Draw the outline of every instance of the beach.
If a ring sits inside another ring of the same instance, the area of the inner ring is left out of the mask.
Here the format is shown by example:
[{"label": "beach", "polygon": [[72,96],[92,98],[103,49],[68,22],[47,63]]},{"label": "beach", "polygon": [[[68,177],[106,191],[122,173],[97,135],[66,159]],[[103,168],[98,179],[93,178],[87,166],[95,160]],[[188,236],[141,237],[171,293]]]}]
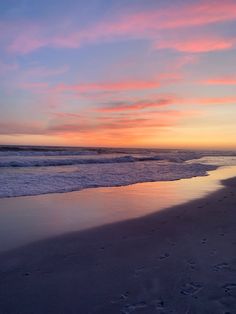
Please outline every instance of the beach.
[{"label": "beach", "polygon": [[0,314],[236,314],[236,88],[236,0],[139,0],[133,1],[100,0],[86,1],[64,0],[32,1],[25,0],[0,0],[0,89],[1,93],[0,108]]},{"label": "beach", "polygon": [[236,258],[235,254],[236,192],[236,178],[223,180],[223,187],[207,196],[142,217],[105,225],[44,240],[1,254],[0,259],[1,278],[0,287],[0,311],[5,314],[80,313],[175,313],[179,314],[188,313],[234,313],[236,306]]}]

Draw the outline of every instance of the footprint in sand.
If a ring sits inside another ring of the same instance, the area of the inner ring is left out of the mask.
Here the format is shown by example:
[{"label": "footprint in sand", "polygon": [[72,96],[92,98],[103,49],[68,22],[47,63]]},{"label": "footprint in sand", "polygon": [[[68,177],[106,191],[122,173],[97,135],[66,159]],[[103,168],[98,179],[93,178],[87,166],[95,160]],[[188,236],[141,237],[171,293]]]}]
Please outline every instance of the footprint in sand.
[{"label": "footprint in sand", "polygon": [[191,296],[195,295],[200,292],[203,288],[203,285],[199,283],[194,282],[190,282],[185,284],[180,292],[180,293],[184,295]]},{"label": "footprint in sand", "polygon": [[146,271],[148,270],[143,266],[140,266],[142,267],[137,267],[139,268],[135,269],[134,274],[135,277],[138,277],[139,276]]},{"label": "footprint in sand", "polygon": [[161,260],[168,258],[170,255],[169,253],[165,253],[158,258]]},{"label": "footprint in sand", "polygon": [[[165,309],[165,305],[163,300],[161,298],[159,299],[155,299],[148,301],[150,302],[143,301],[132,304],[127,304],[122,308],[121,313],[125,314],[129,314],[135,312],[142,313],[140,312],[144,313],[143,310],[146,313],[149,313],[154,310],[164,314]],[[173,312],[169,312],[167,313],[171,313]]]},{"label": "footprint in sand", "polygon": [[235,313],[235,298],[229,294],[228,295],[218,298],[217,301],[225,308],[226,312],[223,313],[225,314],[231,314]]},{"label": "footprint in sand", "polygon": [[222,263],[221,263],[214,265],[213,270],[215,271],[226,270],[230,270],[229,264],[225,262],[224,262]]},{"label": "footprint in sand", "polygon": [[157,300],[153,300],[151,303],[151,305],[153,305],[154,306],[156,310],[163,310],[164,308],[164,301],[161,299],[155,299]]},{"label": "footprint in sand", "polygon": [[189,267],[193,270],[196,269],[196,263],[192,260],[188,260],[187,263]]},{"label": "footprint in sand", "polygon": [[206,244],[207,239],[205,238],[202,239],[202,244]]},{"label": "footprint in sand", "polygon": [[30,273],[24,273],[23,276],[30,276]]},{"label": "footprint in sand", "polygon": [[113,304],[121,303],[127,300],[129,295],[129,292],[128,291],[122,294],[117,298],[115,298],[112,300],[111,301],[112,305]]},{"label": "footprint in sand", "polygon": [[234,283],[228,283],[224,285],[220,288],[222,288],[226,291],[225,292],[230,294],[231,292],[235,291],[236,287],[236,284]]},{"label": "footprint in sand", "polygon": [[143,301],[136,303],[132,304],[128,304],[123,307],[121,311],[122,314],[129,314],[135,312],[135,311],[144,309],[148,307],[148,304],[144,301]]}]

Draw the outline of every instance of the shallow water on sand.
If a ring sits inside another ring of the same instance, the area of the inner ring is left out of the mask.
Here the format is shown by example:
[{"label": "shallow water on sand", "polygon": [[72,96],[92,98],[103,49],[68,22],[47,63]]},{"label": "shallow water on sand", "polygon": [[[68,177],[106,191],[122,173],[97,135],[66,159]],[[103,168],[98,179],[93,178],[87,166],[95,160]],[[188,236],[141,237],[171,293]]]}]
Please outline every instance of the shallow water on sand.
[{"label": "shallow water on sand", "polygon": [[214,171],[210,171],[208,176],[183,179],[176,181],[162,182],[142,183],[121,187],[99,188],[94,188],[76,192],[72,192],[60,194],[50,194],[35,196],[27,196],[12,198],[6,198],[0,199],[0,251],[5,251],[14,248],[42,239],[74,231],[83,230],[97,226],[119,221],[143,216],[149,214],[198,198],[200,198],[222,187],[220,180],[236,176],[236,166],[229,166],[227,167],[221,167]]}]

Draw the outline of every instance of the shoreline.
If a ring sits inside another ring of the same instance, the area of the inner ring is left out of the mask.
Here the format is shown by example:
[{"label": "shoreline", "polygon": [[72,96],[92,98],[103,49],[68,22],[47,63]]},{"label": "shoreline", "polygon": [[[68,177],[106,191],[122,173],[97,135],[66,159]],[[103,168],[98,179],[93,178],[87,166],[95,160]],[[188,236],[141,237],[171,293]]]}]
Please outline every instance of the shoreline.
[{"label": "shoreline", "polygon": [[232,313],[236,305],[236,260],[235,256],[236,192],[236,178],[223,180],[223,188],[203,198],[169,208],[162,211],[139,218],[128,220],[44,240],[4,253],[0,254],[1,279],[0,284],[0,308],[2,313],[11,314],[20,313],[24,314],[61,313],[99,313],[104,314],[117,313],[175,313],[179,314],[188,313]]},{"label": "shoreline", "polygon": [[82,191],[34,196],[25,196],[17,198],[10,198],[0,199],[0,252],[6,251],[32,243],[43,239],[47,239],[72,232],[85,230],[118,222],[141,217],[161,211],[167,208],[182,204],[204,196],[218,190],[222,187],[220,180],[236,176],[236,166],[220,167],[219,169],[209,172],[207,176],[171,181],[141,183],[127,186],[117,187],[87,189]]}]

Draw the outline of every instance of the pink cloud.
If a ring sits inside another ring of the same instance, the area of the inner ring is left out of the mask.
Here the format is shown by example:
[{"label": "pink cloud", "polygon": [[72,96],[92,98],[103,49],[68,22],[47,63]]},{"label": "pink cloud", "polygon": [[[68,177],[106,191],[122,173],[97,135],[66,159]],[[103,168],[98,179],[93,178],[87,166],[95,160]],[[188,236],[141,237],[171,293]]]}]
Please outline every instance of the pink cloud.
[{"label": "pink cloud", "polygon": [[13,86],[18,89],[20,88],[21,89],[29,91],[33,93],[40,94],[48,95],[48,97],[53,98],[57,95],[52,93],[50,87],[49,80],[52,76],[59,76],[63,74],[68,71],[69,67],[66,65],[63,66],[55,68],[50,68],[42,66],[37,66],[31,67],[26,69],[18,67],[17,70],[16,81],[15,78],[11,78],[10,85]]},{"label": "pink cloud", "polygon": [[236,97],[214,97],[210,98],[204,98],[196,99],[196,102],[200,104],[212,105],[216,105],[231,104],[236,104]]},{"label": "pink cloud", "polygon": [[[172,5],[165,9],[158,9],[149,11],[130,13],[125,13],[121,16],[113,17],[108,20],[99,22],[84,29],[76,30],[74,25],[63,27],[63,22],[61,28],[50,26],[50,33],[48,30],[49,26],[21,24],[18,31],[12,26],[10,30],[6,30],[7,34],[10,32],[11,41],[8,45],[8,50],[15,53],[28,53],[33,51],[42,47],[52,47],[77,48],[85,44],[106,41],[112,41],[119,38],[138,39],[148,39],[156,42],[159,37],[163,35],[158,31],[182,28],[197,27],[217,23],[234,20],[236,19],[236,5],[235,1],[229,0],[224,1],[214,0],[210,1],[201,1],[197,3],[178,6]],[[230,48],[232,44],[228,41],[214,42],[211,39],[211,43],[207,42],[198,43],[197,46],[192,43],[186,43],[181,50],[181,43],[171,43],[179,50],[184,51],[200,51],[209,51],[210,47],[215,46],[216,50]],[[10,31],[13,30],[13,36]]]},{"label": "pink cloud", "polygon": [[182,102],[182,104],[189,105],[187,104],[202,105],[217,105],[232,104],[236,104],[236,97],[231,97],[225,96],[223,97],[216,97],[192,98],[186,98],[181,100]]},{"label": "pink cloud", "polygon": [[63,119],[67,118],[66,119],[70,118],[71,120],[71,118],[74,119],[81,119],[83,116],[81,114],[75,113],[59,112],[54,112],[50,114],[59,119]]},{"label": "pink cloud", "polygon": [[78,100],[78,98],[84,98],[98,102],[102,102],[107,101],[108,97],[114,101],[120,101],[120,93],[131,91],[143,91],[152,90],[154,91],[160,87],[169,84],[182,80],[182,75],[176,72],[167,72],[165,73],[159,73],[157,77],[150,80],[124,80],[109,82],[97,82],[74,84],[70,84],[72,85],[62,83],[49,88],[46,92],[51,92],[53,94],[63,95],[68,97],[72,100]]},{"label": "pink cloud", "polygon": [[162,95],[164,96],[160,96],[154,100],[141,101],[131,102],[117,102],[113,103],[110,105],[99,108],[98,111],[105,112],[122,112],[136,110],[140,110],[154,108],[175,104],[180,100],[176,97],[175,97],[168,95]]},{"label": "pink cloud", "polygon": [[85,83],[73,85],[69,85],[63,84],[57,85],[54,89],[59,92],[82,92],[80,93],[87,92],[106,92],[120,91],[137,90],[152,89],[159,88],[160,86],[160,82],[158,81],[140,81],[136,80],[138,81],[126,81],[114,82],[108,83],[110,82],[96,83]]},{"label": "pink cloud", "polygon": [[[162,107],[174,105],[186,105],[190,104],[199,105],[216,105],[231,104],[236,103],[236,97],[221,97],[189,98],[182,98],[175,95],[159,95],[158,98],[156,94],[155,99],[151,98],[150,100],[134,101],[124,102],[126,101],[114,102],[109,105],[106,105],[97,109],[98,112],[111,113],[125,113],[135,111],[135,115],[137,115],[137,112],[142,112],[142,116],[145,112],[144,110],[155,109]],[[155,113],[160,114],[160,110]],[[173,110],[168,112],[173,113]],[[151,112],[147,111],[147,114]],[[189,112],[189,110],[186,111]]]},{"label": "pink cloud", "polygon": [[24,89],[32,90],[36,90],[41,91],[47,89],[49,86],[50,85],[46,82],[23,82],[18,86]]},{"label": "pink cloud", "polygon": [[21,78],[20,79],[16,87],[19,88],[31,91],[32,92],[41,93],[45,93],[49,92],[49,83],[45,81],[48,77],[61,75],[68,71],[69,67],[67,65],[56,68],[49,68],[41,66],[37,66],[26,69],[18,69],[17,77]]},{"label": "pink cloud", "polygon": [[[191,4],[181,7],[179,7],[175,10],[170,10],[166,17],[165,21],[163,21],[162,27],[169,28],[174,28],[194,26],[200,26],[215,23],[233,20],[236,19],[236,5],[235,1],[231,0],[225,1],[216,0],[204,1],[204,0],[195,4]],[[163,14],[163,19],[165,17]]]},{"label": "pink cloud", "polygon": [[177,40],[176,39],[172,40],[165,40],[158,42],[154,45],[154,48],[159,49],[174,49],[178,51],[184,52],[195,53],[209,52],[211,51],[224,50],[229,49],[233,47],[235,43],[235,39],[227,39],[211,37],[205,38],[198,38],[196,39],[193,37],[189,38],[184,38]]},{"label": "pink cloud", "polygon": [[5,25],[6,31],[6,36],[10,36],[10,42],[7,47],[8,51],[13,53],[26,54],[38,49],[44,47],[48,45],[50,41],[45,35],[45,28],[35,23],[30,23],[26,22],[24,23],[20,22],[20,23],[15,22],[10,25],[9,24]]},{"label": "pink cloud", "polygon": [[236,76],[223,76],[221,77],[217,77],[208,79],[204,81],[201,81],[205,84],[210,85],[236,85]]},{"label": "pink cloud", "polygon": [[137,132],[145,132],[152,129],[159,130],[177,125],[186,117],[195,116],[196,112],[187,111],[169,110],[161,109],[158,111],[142,112],[124,111],[124,115],[112,115],[112,112],[94,112],[94,116],[87,113],[82,114],[80,113],[55,112],[50,114],[43,124],[36,121],[21,123],[14,121],[6,123],[0,121],[0,130],[3,135],[33,135],[56,136],[65,137],[70,136],[91,136],[98,139],[101,134],[107,135],[114,132],[114,136],[122,133],[126,137],[131,135],[132,131]]},{"label": "pink cloud", "polygon": [[47,129],[48,133],[57,134],[88,134],[95,133],[97,137],[97,132],[107,132],[119,130],[122,131],[129,129],[140,129],[140,130],[148,128],[160,128],[167,127],[175,125],[179,122],[181,118],[186,117],[186,112],[170,111],[166,112],[160,112],[159,114],[151,115],[143,117],[137,117],[132,116],[128,117],[106,117],[108,116],[97,117],[93,119],[85,118],[81,119],[81,118],[76,119],[69,114],[67,118],[65,114],[63,120],[55,120],[51,123]]},{"label": "pink cloud", "polygon": [[29,53],[42,47],[45,47],[47,43],[46,41],[30,37],[27,37],[27,35],[21,35],[23,36],[19,36],[10,46],[9,44],[8,50],[11,52],[16,52],[22,54],[24,54]]},{"label": "pink cloud", "polygon": [[80,38],[79,42],[91,42],[100,39],[113,39],[120,36],[125,36],[133,38],[156,38],[158,35],[156,31],[161,30],[168,29],[185,28],[193,26],[201,26],[219,22],[228,21],[236,19],[236,3],[233,1],[227,0],[223,2],[218,0],[214,1],[201,1],[196,4],[189,4],[176,7],[177,6],[171,6],[165,9],[159,10],[146,11],[139,13],[135,13],[125,14],[122,16],[109,21],[102,22],[79,33],[75,33],[68,37],[68,44],[75,42]]}]

